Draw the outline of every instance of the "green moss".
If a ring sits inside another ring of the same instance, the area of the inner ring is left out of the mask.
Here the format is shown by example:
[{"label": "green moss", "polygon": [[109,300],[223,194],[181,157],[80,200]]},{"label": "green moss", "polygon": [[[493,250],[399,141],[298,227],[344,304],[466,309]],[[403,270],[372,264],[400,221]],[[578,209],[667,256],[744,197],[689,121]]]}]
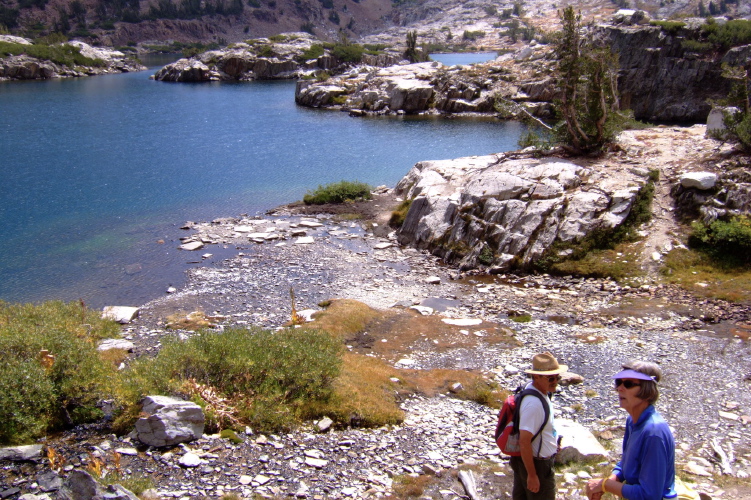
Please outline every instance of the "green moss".
[{"label": "green moss", "polygon": [[399,228],[403,225],[404,221],[414,199],[407,199],[402,201],[392,213],[389,221],[389,225],[394,228]]},{"label": "green moss", "polygon": [[229,440],[232,444],[239,444],[243,443],[243,439],[239,437],[235,431],[231,429],[225,429],[220,432],[220,437]]}]

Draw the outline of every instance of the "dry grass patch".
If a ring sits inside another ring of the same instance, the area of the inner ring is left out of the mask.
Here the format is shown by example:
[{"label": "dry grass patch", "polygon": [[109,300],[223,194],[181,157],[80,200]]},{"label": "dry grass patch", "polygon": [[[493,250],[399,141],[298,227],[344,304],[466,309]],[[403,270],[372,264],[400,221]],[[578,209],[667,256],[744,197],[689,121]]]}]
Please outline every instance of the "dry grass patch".
[{"label": "dry grass patch", "polygon": [[694,294],[702,297],[719,299],[739,303],[751,303],[751,270],[745,269],[726,269],[719,267],[703,254],[687,249],[675,249],[668,254],[665,259],[665,265],[661,271],[665,281],[678,285]]},{"label": "dry grass patch", "polygon": [[361,302],[350,299],[336,299],[330,301],[328,305],[324,311],[319,312],[314,315],[314,326],[339,337],[344,337],[350,334],[355,334],[364,331],[368,324],[383,314]]},{"label": "dry grass patch", "polygon": [[512,330],[490,323],[485,323],[469,327],[460,327],[444,323],[439,315],[423,316],[413,310],[400,310],[378,311],[360,302],[349,299],[338,299],[331,301],[326,310],[315,314],[312,326],[329,332],[344,339],[353,352],[364,354],[372,354],[389,362],[394,363],[416,349],[436,351],[464,348],[470,349],[480,347],[485,344],[506,344],[511,348],[519,345]]},{"label": "dry grass patch", "polygon": [[166,327],[170,329],[196,331],[215,326],[205,314],[203,311],[194,311],[185,315],[181,312],[176,313],[167,317],[166,320]]},{"label": "dry grass patch", "polygon": [[397,377],[398,371],[381,360],[371,357],[345,352],[340,373],[333,385],[333,395],[329,402],[316,409],[320,415],[326,415],[338,422],[350,425],[368,427],[402,423],[405,414],[399,407],[397,399],[397,384],[390,379]]},{"label": "dry grass patch", "polygon": [[424,475],[413,476],[409,475],[402,475],[394,478],[393,491],[395,496],[390,498],[401,499],[417,498],[422,496],[430,484],[435,481],[435,477]]},{"label": "dry grass patch", "polygon": [[[508,391],[502,389],[496,384],[478,372],[464,370],[442,369],[434,369],[430,370],[400,370],[399,375],[409,390],[430,397],[451,392],[458,398],[477,402],[493,408],[500,408],[502,401],[509,395]],[[457,384],[461,384],[461,389],[455,390],[451,388]]]}]

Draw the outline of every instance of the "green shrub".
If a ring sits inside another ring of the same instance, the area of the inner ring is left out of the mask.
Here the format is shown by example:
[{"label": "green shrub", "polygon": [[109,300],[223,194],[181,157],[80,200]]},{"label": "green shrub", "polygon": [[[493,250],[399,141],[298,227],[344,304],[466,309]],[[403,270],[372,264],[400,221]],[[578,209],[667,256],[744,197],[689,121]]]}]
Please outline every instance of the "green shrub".
[{"label": "green shrub", "polygon": [[343,62],[352,63],[359,63],[362,59],[365,49],[362,45],[350,43],[337,43],[332,48],[331,52],[334,57]]},{"label": "green shrub", "polygon": [[[272,331],[253,329],[230,329],[220,333],[203,331],[185,341],[173,338],[166,341],[156,358],[139,360],[124,376],[127,388],[122,396],[124,407],[123,418],[118,423],[121,429],[127,427],[125,420],[133,420],[138,415],[138,403],[142,397],[151,393],[178,393],[186,391],[186,382],[192,382],[209,387],[233,409],[234,418],[261,431],[278,431],[292,428],[298,422],[309,415],[311,407],[327,400],[331,395],[333,382],[338,374],[341,363],[342,343],[327,333],[315,330],[299,329]],[[213,401],[202,401],[209,408]],[[201,394],[193,394],[194,399],[201,399]]]},{"label": "green shrub", "polygon": [[316,59],[325,54],[324,47],[320,44],[313,44],[307,49],[299,56],[299,62],[304,62],[312,59]]},{"label": "green shrub", "polygon": [[484,37],[487,34],[483,31],[471,31],[465,30],[463,34],[463,39],[470,41],[475,41],[480,38]]},{"label": "green shrub", "polygon": [[273,47],[270,45],[261,45],[257,50],[257,56],[262,57],[268,58],[273,57],[275,55]]},{"label": "green shrub", "polygon": [[308,205],[312,204],[343,203],[352,201],[372,199],[371,186],[360,182],[341,181],[318,187],[315,191],[306,193],[303,198],[303,202]]},{"label": "green shrub", "polygon": [[692,52],[703,53],[709,52],[713,50],[713,45],[709,42],[703,42],[696,40],[688,39],[682,40],[682,46],[684,50]]},{"label": "green shrub", "polygon": [[689,238],[689,246],[701,251],[727,267],[746,266],[751,264],[751,216],[736,216],[726,220],[716,220],[707,225],[696,221],[692,226],[692,233]]},{"label": "green shrub", "polygon": [[[11,304],[0,302],[0,375],[0,443],[21,443],[39,437],[52,430],[93,420],[102,415],[96,403],[112,394],[112,383],[116,370],[99,356],[96,344],[99,339],[118,335],[119,327],[114,322],[102,320],[97,312],[87,310],[79,303],[48,302],[39,305],[25,304]],[[43,351],[47,351],[51,357],[44,359]]]},{"label": "green shrub", "polygon": [[744,20],[740,19],[727,21],[726,23],[720,24],[710,18],[702,27],[702,33],[712,45],[720,49],[725,50],[734,47],[751,43],[751,20]]},{"label": "green shrub", "polygon": [[683,22],[678,21],[660,20],[654,20],[649,22],[653,26],[658,26],[665,32],[671,35],[675,35],[682,29],[687,25]]}]

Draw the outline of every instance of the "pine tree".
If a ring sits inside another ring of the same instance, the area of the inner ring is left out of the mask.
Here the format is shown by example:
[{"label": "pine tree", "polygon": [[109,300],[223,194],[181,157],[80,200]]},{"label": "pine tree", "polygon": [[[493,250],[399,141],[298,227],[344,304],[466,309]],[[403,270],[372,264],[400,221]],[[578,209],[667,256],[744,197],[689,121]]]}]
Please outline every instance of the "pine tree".
[{"label": "pine tree", "polygon": [[564,148],[575,154],[581,154],[599,151],[608,143],[612,141],[621,128],[622,118],[619,112],[617,84],[617,57],[605,46],[599,46],[592,40],[582,36],[583,28],[580,14],[576,14],[573,7],[568,6],[561,15],[563,30],[556,43],[559,85],[562,91],[560,110],[565,122],[558,127],[558,140]]}]

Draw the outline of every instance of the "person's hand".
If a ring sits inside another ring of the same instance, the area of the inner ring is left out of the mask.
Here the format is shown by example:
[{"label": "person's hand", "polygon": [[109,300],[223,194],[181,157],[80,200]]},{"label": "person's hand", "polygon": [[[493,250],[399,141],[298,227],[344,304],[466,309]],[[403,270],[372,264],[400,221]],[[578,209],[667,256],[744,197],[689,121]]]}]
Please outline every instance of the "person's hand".
[{"label": "person's hand", "polygon": [[538,476],[536,474],[535,476],[529,475],[528,477],[527,484],[527,488],[530,492],[537,493],[540,489],[540,481]]},{"label": "person's hand", "polygon": [[602,483],[602,479],[592,479],[587,482],[586,489],[586,493],[587,497],[591,500],[599,500],[603,493],[601,487]]}]

